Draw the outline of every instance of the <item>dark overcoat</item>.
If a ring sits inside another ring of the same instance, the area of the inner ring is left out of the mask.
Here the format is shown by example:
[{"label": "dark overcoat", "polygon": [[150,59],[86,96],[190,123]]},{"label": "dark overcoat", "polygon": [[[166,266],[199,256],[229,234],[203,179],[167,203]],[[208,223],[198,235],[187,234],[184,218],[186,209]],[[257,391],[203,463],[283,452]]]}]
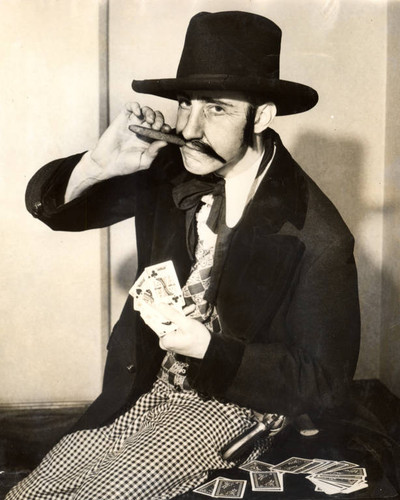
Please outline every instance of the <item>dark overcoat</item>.
[{"label": "dark overcoat", "polygon": [[[353,256],[353,238],[335,207],[292,158],[276,133],[272,132],[276,150],[272,164],[234,231],[221,273],[216,301],[223,333],[213,334],[204,360],[189,359],[188,375],[191,385],[206,397],[211,396],[262,411],[294,416],[305,413],[316,415],[342,404],[346,399],[358,358],[360,326],[356,268]],[[55,230],[79,231],[107,226],[135,215],[139,274],[147,266],[172,259],[181,284],[185,283],[192,264],[186,244],[185,213],[175,206],[172,196],[174,186],[192,176],[184,169],[178,148],[171,145],[161,151],[149,170],[110,179],[88,189],[78,198],[64,205],[63,197],[70,174],[82,155],[57,160],[43,167],[30,181],[26,197],[28,210]],[[145,325],[131,304],[133,298],[129,297],[110,338],[102,393],[79,422],[78,428],[90,428],[108,423],[128,407],[153,384],[165,352],[160,349],[157,336]]]}]

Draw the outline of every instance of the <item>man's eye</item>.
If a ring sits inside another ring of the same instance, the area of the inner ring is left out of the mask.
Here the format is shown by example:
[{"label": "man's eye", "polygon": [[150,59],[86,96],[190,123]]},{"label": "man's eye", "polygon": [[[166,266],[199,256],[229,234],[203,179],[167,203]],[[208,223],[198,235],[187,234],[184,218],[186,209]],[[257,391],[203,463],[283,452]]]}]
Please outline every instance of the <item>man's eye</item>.
[{"label": "man's eye", "polygon": [[210,107],[210,111],[215,114],[222,114],[226,111],[225,110],[222,106],[218,105],[214,105]]}]

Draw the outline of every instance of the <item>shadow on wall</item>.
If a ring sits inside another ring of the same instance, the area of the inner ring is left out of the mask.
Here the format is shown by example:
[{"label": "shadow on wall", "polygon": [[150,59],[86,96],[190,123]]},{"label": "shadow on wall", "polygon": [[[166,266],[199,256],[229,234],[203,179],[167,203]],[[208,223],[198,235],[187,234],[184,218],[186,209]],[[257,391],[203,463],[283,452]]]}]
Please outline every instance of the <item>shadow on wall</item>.
[{"label": "shadow on wall", "polygon": [[118,268],[116,270],[115,278],[115,282],[119,289],[124,292],[128,293],[134,282],[137,270],[137,257],[136,248],[134,248],[134,253],[130,256],[125,257],[119,264]]}]

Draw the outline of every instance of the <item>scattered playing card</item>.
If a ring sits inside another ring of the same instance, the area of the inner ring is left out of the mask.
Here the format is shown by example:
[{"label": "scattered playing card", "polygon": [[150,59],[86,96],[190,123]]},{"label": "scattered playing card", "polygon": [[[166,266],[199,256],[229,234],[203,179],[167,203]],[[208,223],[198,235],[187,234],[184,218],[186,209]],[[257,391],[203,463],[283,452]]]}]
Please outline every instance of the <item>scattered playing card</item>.
[{"label": "scattered playing card", "polygon": [[220,476],[217,480],[216,486],[212,496],[215,498],[223,498],[238,499],[243,498],[247,482],[246,480],[238,480],[221,477]]},{"label": "scattered playing card", "polygon": [[[349,478],[353,478],[362,479],[366,477],[366,469],[364,468],[356,467],[352,469],[345,469],[330,471],[317,472],[318,475],[321,476],[323,475],[328,478],[334,478],[338,477]],[[311,473],[314,474],[314,472]]]},{"label": "scattered playing card", "polygon": [[324,469],[330,462],[326,460],[314,459],[308,464],[307,464],[295,473],[304,474],[310,474]]},{"label": "scattered playing card", "polygon": [[296,474],[301,473],[302,469],[309,465],[313,463],[313,460],[304,458],[296,457],[292,457],[272,467],[272,470]]},{"label": "scattered playing card", "polygon": [[240,469],[251,472],[264,471],[270,471],[273,466],[273,465],[268,463],[257,460],[253,460],[242,465],[238,468]]},{"label": "scattered playing card", "polygon": [[253,491],[283,491],[283,474],[273,471],[266,471],[264,472],[250,472],[250,477]]},{"label": "scattered playing card", "polygon": [[213,497],[213,494],[217,483],[217,479],[215,479],[202,485],[193,490],[193,491],[204,495]]}]

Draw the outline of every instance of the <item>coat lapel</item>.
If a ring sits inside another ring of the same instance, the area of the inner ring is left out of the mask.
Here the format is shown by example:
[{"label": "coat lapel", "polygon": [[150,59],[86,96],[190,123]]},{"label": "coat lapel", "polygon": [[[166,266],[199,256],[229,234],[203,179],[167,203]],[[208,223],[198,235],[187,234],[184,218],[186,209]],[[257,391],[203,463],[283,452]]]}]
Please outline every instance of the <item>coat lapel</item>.
[{"label": "coat lapel", "polygon": [[307,209],[307,185],[301,170],[281,143],[279,136],[273,132],[276,149],[272,163],[252,201],[248,206],[234,234],[221,277],[217,301],[217,305],[222,325],[223,332],[248,341],[255,336],[259,327],[268,325],[275,314],[293,280],[298,265],[305,249],[304,245],[297,237],[278,233],[287,221],[299,229],[303,227]]}]

